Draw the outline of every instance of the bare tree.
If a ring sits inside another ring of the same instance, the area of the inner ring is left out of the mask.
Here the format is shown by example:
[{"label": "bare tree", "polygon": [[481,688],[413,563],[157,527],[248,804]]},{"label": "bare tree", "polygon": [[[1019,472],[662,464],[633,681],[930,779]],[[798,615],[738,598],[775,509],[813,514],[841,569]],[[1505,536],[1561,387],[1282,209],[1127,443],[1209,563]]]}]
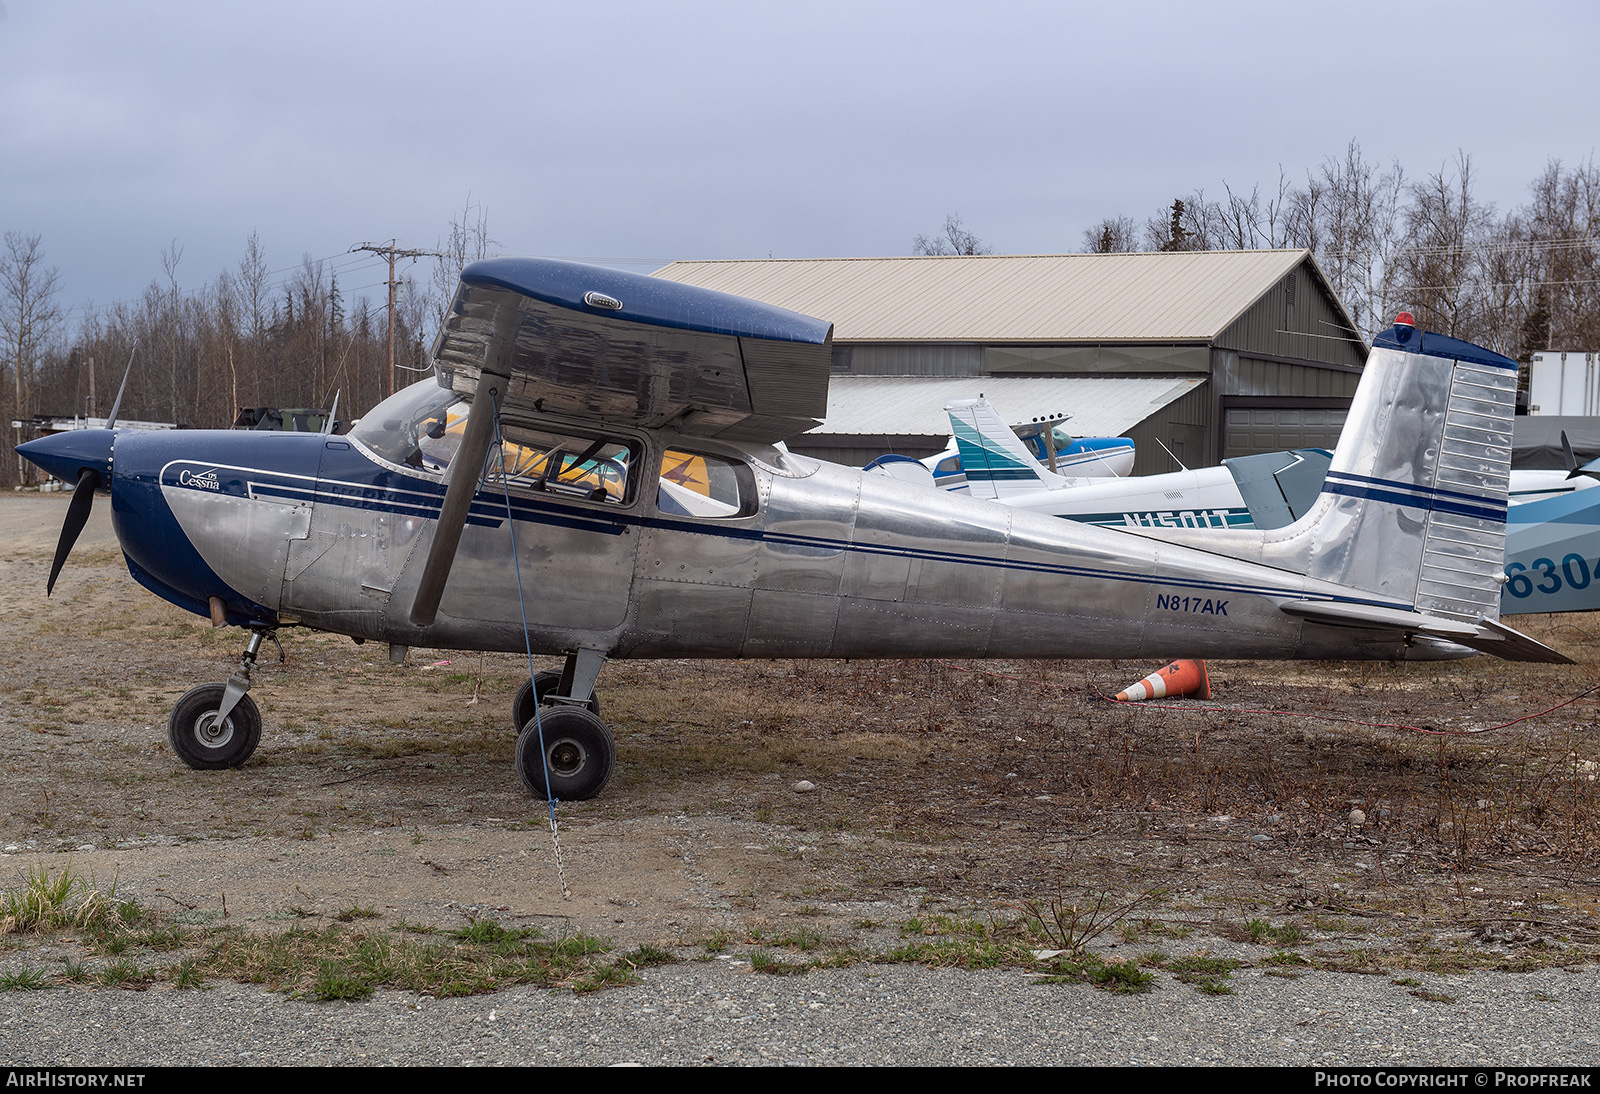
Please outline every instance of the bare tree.
[{"label": "bare tree", "polygon": [[1532,201],[1513,216],[1521,230],[1518,240],[1527,251],[1527,263],[1519,268],[1529,280],[1529,301],[1538,296],[1545,308],[1544,329],[1535,348],[1591,348],[1600,344],[1600,170],[1592,160],[1568,170],[1558,161],[1551,161],[1531,185]]},{"label": "bare tree", "polygon": [[[1225,201],[1208,201],[1202,189],[1181,197],[1143,223],[1143,244],[1146,250],[1173,251],[1272,248],[1302,248],[1312,251],[1361,332],[1370,333],[1382,324],[1377,320],[1394,309],[1395,256],[1401,237],[1401,216],[1407,192],[1404,173],[1398,163],[1382,173],[1363,159],[1358,143],[1351,141],[1342,158],[1331,157],[1307,175],[1304,187],[1292,185],[1281,167],[1275,193],[1264,193],[1258,184],[1245,193],[1224,182]],[[1132,222],[1108,217],[1083,234],[1084,249],[1091,252],[1134,249],[1125,232]]]},{"label": "bare tree", "polygon": [[1327,158],[1315,173],[1308,172],[1307,189],[1297,193],[1293,215],[1297,242],[1313,250],[1336,295],[1345,303],[1358,329],[1367,335],[1383,326],[1398,305],[1395,290],[1396,267],[1394,261],[1402,236],[1401,226],[1406,188],[1404,172],[1398,162],[1382,173],[1364,159],[1359,145],[1351,140],[1342,159]]},{"label": "bare tree", "polygon": [[267,326],[270,293],[267,262],[257,233],[253,231],[246,244],[246,251],[237,268],[238,275],[234,283],[237,294],[237,304],[250,338],[257,343],[264,337]]},{"label": "bare tree", "polygon": [[1398,291],[1411,305],[1421,326],[1468,340],[1492,340],[1482,322],[1481,307],[1484,283],[1480,246],[1491,231],[1493,206],[1480,202],[1474,194],[1471,157],[1459,152],[1454,171],[1443,168],[1408,189],[1410,200],[1405,209],[1405,238],[1397,260],[1401,283]]},{"label": "bare tree", "polygon": [[402,374],[399,382],[409,384],[420,378],[418,374],[428,372],[427,353],[427,325],[433,311],[427,290],[421,287],[415,279],[407,276],[402,279],[397,304],[398,315],[397,342],[404,340],[405,351],[396,355],[396,367]]},{"label": "bare tree", "polygon": [[499,244],[488,236],[486,211],[480,203],[475,203],[469,193],[466,199],[460,220],[452,220],[447,238],[438,244],[438,251],[442,256],[435,265],[432,281],[434,305],[438,325],[442,325],[454,296],[460,273],[468,263],[486,258],[492,248]]},{"label": "bare tree", "polygon": [[159,306],[163,313],[163,318],[159,325],[166,343],[168,364],[168,402],[170,409],[170,419],[174,422],[185,422],[179,363],[179,346],[187,341],[183,299],[177,276],[177,270],[183,254],[183,247],[174,239],[169,248],[162,249],[161,258],[162,269],[167,279],[166,291],[160,294]]},{"label": "bare tree", "polygon": [[1132,252],[1138,249],[1138,228],[1132,218],[1119,216],[1114,218],[1105,218],[1083,232],[1083,244],[1085,252],[1099,254]]},{"label": "bare tree", "polygon": [[[13,377],[13,421],[29,417],[33,380],[43,355],[60,333],[64,316],[54,300],[59,287],[59,270],[45,267],[40,235],[7,232],[4,237],[4,253],[0,253],[0,329]],[[14,444],[24,439],[18,429]],[[17,466],[20,476],[24,464],[19,458]]]},{"label": "bare tree", "polygon": [[1223,212],[1219,204],[1205,199],[1203,190],[1198,190],[1187,197],[1175,199],[1170,207],[1162,213],[1148,219],[1145,224],[1146,248],[1153,251],[1200,251],[1220,249],[1223,235]]},{"label": "bare tree", "polygon": [[1290,217],[1294,192],[1281,168],[1276,195],[1263,199],[1258,185],[1253,187],[1248,197],[1238,194],[1224,180],[1224,190],[1227,196],[1226,203],[1217,205],[1216,215],[1220,236],[1217,242],[1220,249],[1274,249],[1291,246]]},{"label": "bare tree", "polygon": [[953,213],[946,217],[942,234],[931,236],[917,235],[913,245],[913,255],[983,255],[992,254],[993,250],[982,242],[976,235],[965,228],[959,214]]}]

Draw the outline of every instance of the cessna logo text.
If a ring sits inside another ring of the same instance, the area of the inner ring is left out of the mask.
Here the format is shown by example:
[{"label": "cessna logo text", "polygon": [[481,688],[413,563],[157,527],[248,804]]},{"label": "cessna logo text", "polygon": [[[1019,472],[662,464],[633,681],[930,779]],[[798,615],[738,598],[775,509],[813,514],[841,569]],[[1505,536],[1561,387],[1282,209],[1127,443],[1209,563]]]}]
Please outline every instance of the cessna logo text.
[{"label": "cessna logo text", "polygon": [[195,473],[186,469],[180,472],[178,479],[180,485],[195,487],[201,489],[216,491],[220,491],[220,485],[215,468],[203,472]]}]

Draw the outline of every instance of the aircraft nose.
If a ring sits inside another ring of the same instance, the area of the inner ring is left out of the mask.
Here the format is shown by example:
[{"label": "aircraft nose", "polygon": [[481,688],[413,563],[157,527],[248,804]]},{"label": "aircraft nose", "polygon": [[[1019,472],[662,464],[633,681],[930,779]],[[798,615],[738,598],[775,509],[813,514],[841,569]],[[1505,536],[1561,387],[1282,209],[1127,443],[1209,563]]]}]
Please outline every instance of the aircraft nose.
[{"label": "aircraft nose", "polygon": [[113,430],[101,428],[68,431],[45,436],[16,446],[16,452],[49,474],[70,483],[78,481],[84,469],[96,470],[102,483],[109,485],[111,476],[111,459],[115,435]]}]

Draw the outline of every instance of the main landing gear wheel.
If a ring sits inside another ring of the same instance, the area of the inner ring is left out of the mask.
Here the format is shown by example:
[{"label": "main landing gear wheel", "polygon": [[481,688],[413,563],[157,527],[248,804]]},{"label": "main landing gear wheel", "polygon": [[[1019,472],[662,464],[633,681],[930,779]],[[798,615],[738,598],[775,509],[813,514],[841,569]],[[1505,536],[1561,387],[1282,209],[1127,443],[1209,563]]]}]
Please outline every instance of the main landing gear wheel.
[{"label": "main landing gear wheel", "polygon": [[[561,673],[557,671],[540,671],[534,675],[531,682],[524,682],[515,693],[512,704],[513,729],[519,732],[534,716],[534,706],[536,702],[543,703],[560,685]],[[591,694],[589,701],[584,706],[598,717],[600,709],[597,695]]]},{"label": "main landing gear wheel", "polygon": [[252,755],[260,740],[262,724],[258,707],[248,695],[242,696],[226,718],[219,720],[216,715],[223,701],[226,686],[217,682],[198,686],[185,693],[175,705],[168,723],[169,742],[174,751],[189,767],[199,770],[215,770],[236,767],[242,764]]},{"label": "main landing gear wheel", "polygon": [[[529,720],[519,736],[516,749],[516,765],[524,784],[533,795],[541,799],[586,800],[599,794],[608,783],[615,767],[615,747],[611,731],[600,718],[584,707],[569,705],[542,708],[539,721]],[[544,748],[542,763],[540,749],[541,729]],[[548,769],[548,791],[546,787],[546,765]]]}]

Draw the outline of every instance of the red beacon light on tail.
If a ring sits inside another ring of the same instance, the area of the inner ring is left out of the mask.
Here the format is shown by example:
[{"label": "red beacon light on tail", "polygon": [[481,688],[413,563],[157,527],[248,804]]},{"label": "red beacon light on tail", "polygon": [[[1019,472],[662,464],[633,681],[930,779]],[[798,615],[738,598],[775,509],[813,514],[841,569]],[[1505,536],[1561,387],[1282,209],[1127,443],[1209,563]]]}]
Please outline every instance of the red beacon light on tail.
[{"label": "red beacon light on tail", "polygon": [[1415,327],[1415,320],[1413,314],[1408,311],[1403,311],[1398,313],[1395,319],[1395,324],[1410,327]]}]

